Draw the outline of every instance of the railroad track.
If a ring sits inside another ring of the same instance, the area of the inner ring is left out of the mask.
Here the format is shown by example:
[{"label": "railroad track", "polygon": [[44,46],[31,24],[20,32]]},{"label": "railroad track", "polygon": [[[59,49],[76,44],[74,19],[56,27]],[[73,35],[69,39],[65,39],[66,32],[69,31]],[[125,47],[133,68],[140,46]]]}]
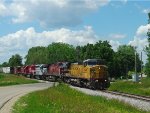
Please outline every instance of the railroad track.
[{"label": "railroad track", "polygon": [[113,91],[103,90],[102,92],[108,93],[111,94],[118,95],[131,98],[141,100],[148,102],[150,102],[150,96],[144,96],[131,94],[120,92]]}]

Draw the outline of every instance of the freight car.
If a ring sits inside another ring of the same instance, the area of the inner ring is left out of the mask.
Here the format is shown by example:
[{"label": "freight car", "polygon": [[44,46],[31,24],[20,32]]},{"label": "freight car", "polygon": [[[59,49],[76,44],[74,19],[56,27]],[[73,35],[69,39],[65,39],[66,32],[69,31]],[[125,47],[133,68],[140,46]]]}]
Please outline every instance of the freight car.
[{"label": "freight car", "polygon": [[9,73],[13,74],[14,72],[14,67],[1,67],[0,70],[0,72],[5,73]]},{"label": "freight car", "polygon": [[10,67],[3,67],[2,70],[3,73],[10,73]]},{"label": "freight car", "polygon": [[108,80],[108,75],[107,66],[106,66],[104,61],[103,60],[95,59],[86,59],[88,60],[84,60],[83,63],[72,63],[69,67],[69,68],[68,72],[64,74],[63,79],[65,82],[78,85],[82,87],[88,87],[94,89],[101,89],[108,88],[110,84],[110,82]]}]

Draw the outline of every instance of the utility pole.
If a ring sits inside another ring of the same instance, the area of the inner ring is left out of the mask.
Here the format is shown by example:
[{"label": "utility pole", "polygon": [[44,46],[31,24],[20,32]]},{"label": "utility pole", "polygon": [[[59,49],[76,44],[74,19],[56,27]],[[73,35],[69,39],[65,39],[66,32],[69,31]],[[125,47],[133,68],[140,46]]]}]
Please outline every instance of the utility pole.
[{"label": "utility pole", "polygon": [[76,49],[77,61],[78,62],[80,62],[80,46],[77,45]]},{"label": "utility pole", "polygon": [[138,81],[137,68],[137,54],[136,49],[137,47],[135,45],[135,70],[134,81],[137,82]]},{"label": "utility pole", "polygon": [[150,24],[150,11],[148,14],[149,17],[148,24]]},{"label": "utility pole", "polygon": [[137,61],[136,54],[137,56],[136,50],[136,46],[135,48],[135,76],[137,76]]},{"label": "utility pole", "polygon": [[142,50],[141,52],[141,79],[142,77]]},{"label": "utility pole", "polygon": [[[147,34],[148,38],[148,42],[150,42],[150,29],[149,27]],[[149,19],[148,20],[148,24],[150,24],[150,12],[148,13]]]}]

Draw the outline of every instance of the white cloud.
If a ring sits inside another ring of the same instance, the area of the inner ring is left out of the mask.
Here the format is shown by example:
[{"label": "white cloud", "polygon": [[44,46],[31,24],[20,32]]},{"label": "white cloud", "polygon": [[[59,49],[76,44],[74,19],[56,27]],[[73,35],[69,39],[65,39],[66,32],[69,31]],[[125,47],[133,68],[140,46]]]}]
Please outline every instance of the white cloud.
[{"label": "white cloud", "polygon": [[32,21],[37,21],[43,26],[52,26],[56,27],[58,26],[62,27],[67,26],[72,26],[80,24],[82,21],[83,16],[84,16],[94,11],[100,7],[106,5],[108,2],[108,0],[11,0],[13,1],[7,4],[7,5],[2,2],[0,2],[0,16],[4,16],[2,12],[5,12],[5,16],[12,16],[12,21],[15,23],[20,23]]},{"label": "white cloud", "polygon": [[121,0],[124,5],[129,1],[127,0]]},{"label": "white cloud", "polygon": [[118,47],[122,44],[118,41],[110,40],[109,43],[110,41],[110,45],[111,45],[113,50],[116,51],[117,51]]},{"label": "white cloud", "polygon": [[[134,37],[134,40],[129,42],[129,45],[136,46],[137,46],[137,49],[138,53],[139,53],[144,50],[144,48],[148,45],[147,36],[148,29],[150,29],[150,24],[146,24],[148,25],[142,25],[138,28],[136,33]],[[143,58],[144,64],[146,61],[147,57],[144,52]]]},{"label": "white cloud", "polygon": [[148,14],[150,11],[150,9],[145,9],[144,8],[143,13]]},{"label": "white cloud", "polygon": [[5,15],[5,12],[7,8],[6,7],[3,1],[0,1],[0,15],[3,16]]},{"label": "white cloud", "polygon": [[147,38],[146,36],[144,39],[142,39],[138,37],[134,37],[134,40],[129,42],[129,45],[136,46],[138,50],[139,51],[143,51],[146,45],[147,46],[148,45]]},{"label": "white cloud", "polygon": [[122,39],[126,37],[126,35],[124,34],[110,34],[109,37],[115,39]]},{"label": "white cloud", "polygon": [[134,46],[138,46],[140,49],[141,51],[142,49],[143,48],[148,44],[147,39],[147,33],[150,28],[150,24],[146,24],[148,25],[142,25],[138,28],[134,37],[134,40],[129,42],[129,44],[130,44]]},{"label": "white cloud", "polygon": [[21,30],[16,32],[16,33],[9,34],[5,36],[1,37],[0,38],[0,56],[3,58],[0,62],[3,62],[7,60],[11,57],[11,55],[18,53],[24,56],[27,52],[29,48],[36,46],[46,46],[51,43],[54,42],[62,42],[71,44],[76,46],[77,45],[83,45],[89,43],[95,43],[98,39],[98,38],[95,34],[91,26],[84,26],[86,27],[82,30],[75,31],[68,29],[64,28],[58,29],[51,31],[36,32],[34,28],[32,27],[25,30]]},{"label": "white cloud", "polygon": [[[75,46],[78,45],[84,45],[88,43],[94,43],[98,41],[99,40],[104,40],[104,38],[102,38],[96,35],[91,26],[85,26],[84,29],[80,30],[72,30],[64,28],[54,30],[50,31],[36,32],[34,28],[32,27],[29,28],[25,30],[20,30],[14,33],[6,35],[7,36],[0,37],[0,53],[1,59],[0,61],[1,63],[8,60],[11,56],[17,53],[23,56],[25,56],[26,55],[29,48],[36,46],[46,46],[52,43],[53,42],[62,42],[71,44]],[[116,51],[120,44],[119,41],[116,41],[110,40],[110,45],[112,45],[112,48]]]},{"label": "white cloud", "polygon": [[142,25],[137,29],[136,36],[139,37],[143,37],[144,36],[145,37],[148,31],[149,28],[150,30],[150,24],[146,24],[148,25]]}]

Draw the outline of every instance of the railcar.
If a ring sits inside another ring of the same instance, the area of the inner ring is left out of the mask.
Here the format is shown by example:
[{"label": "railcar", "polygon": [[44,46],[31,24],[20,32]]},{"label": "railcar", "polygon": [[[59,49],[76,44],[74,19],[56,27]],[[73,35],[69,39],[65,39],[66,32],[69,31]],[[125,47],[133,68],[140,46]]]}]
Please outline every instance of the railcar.
[{"label": "railcar", "polygon": [[84,60],[83,63],[72,63],[69,67],[68,72],[65,73],[63,77],[64,81],[72,84],[76,84],[82,87],[88,87],[94,89],[101,89],[108,88],[110,84],[110,82],[108,80],[108,75],[107,66],[106,66],[104,61],[103,60],[95,59],[86,59],[88,60]]},{"label": "railcar", "polygon": [[10,74],[14,74],[14,67],[10,67]]},{"label": "railcar", "polygon": [[24,75],[25,75],[25,67],[27,66],[21,66],[21,74]]},{"label": "railcar", "polygon": [[2,70],[3,73],[10,73],[10,67],[3,67]]},{"label": "railcar", "polygon": [[48,68],[49,65],[48,64],[37,64],[39,65],[35,65],[35,69],[34,78],[39,79],[44,79],[45,74],[47,74],[48,70],[47,72]]},{"label": "railcar", "polygon": [[18,67],[14,67],[14,74],[19,74],[17,75],[21,74],[21,66],[16,66]]},{"label": "railcar", "polygon": [[64,73],[66,68],[67,62],[58,62],[53,64],[52,64],[48,66],[48,68],[47,73],[46,73],[44,78],[47,80],[54,81],[58,80],[56,79],[61,79]]},{"label": "railcar", "polygon": [[28,77],[33,78],[35,74],[35,65],[27,65],[26,67],[25,65],[24,71],[24,75]]},{"label": "railcar", "polygon": [[14,67],[0,67],[0,73],[8,73],[13,74],[14,72]]}]

